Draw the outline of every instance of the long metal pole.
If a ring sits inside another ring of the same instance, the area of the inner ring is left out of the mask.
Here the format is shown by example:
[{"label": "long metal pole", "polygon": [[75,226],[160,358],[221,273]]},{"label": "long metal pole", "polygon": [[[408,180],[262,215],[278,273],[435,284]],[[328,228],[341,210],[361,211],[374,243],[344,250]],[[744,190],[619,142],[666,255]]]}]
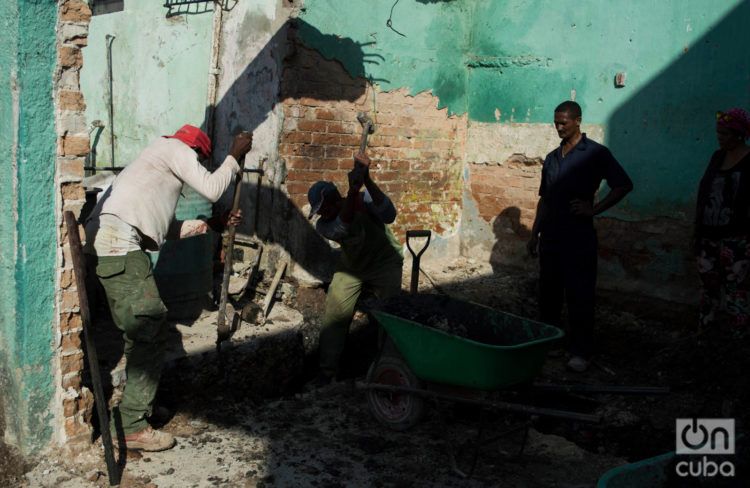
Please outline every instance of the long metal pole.
[{"label": "long metal pole", "polygon": [[507,411],[535,415],[547,416],[579,421],[597,423],[601,420],[600,416],[566,411],[499,401],[490,401],[466,398],[444,394],[428,390],[374,383],[366,383],[358,382],[355,386],[359,389],[368,389],[386,392],[409,393],[425,397],[446,400],[475,405]]},{"label": "long metal pole", "polygon": [[120,483],[120,473],[115,460],[107,410],[107,402],[104,394],[96,349],[90,332],[91,320],[85,284],[86,280],[86,270],[83,259],[78,227],[74,214],[70,211],[65,211],[64,216],[71,253],[78,296],[87,358],[94,390],[94,396],[101,434],[110,485],[114,486]]},{"label": "long metal pole", "polygon": [[115,138],[113,120],[113,83],[112,50],[112,42],[116,38],[108,33],[105,37],[107,48],[108,89],[108,117],[110,142],[111,160],[111,168],[115,168]]}]

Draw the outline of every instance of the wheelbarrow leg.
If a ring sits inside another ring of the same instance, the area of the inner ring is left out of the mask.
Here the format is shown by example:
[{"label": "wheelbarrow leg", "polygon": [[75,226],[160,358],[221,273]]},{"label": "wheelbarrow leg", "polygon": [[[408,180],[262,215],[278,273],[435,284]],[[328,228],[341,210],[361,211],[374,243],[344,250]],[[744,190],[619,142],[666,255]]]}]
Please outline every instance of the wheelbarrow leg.
[{"label": "wheelbarrow leg", "polygon": [[[412,265],[411,276],[410,293],[414,294],[418,293],[419,273],[420,267],[419,267],[421,256],[426,250],[429,245],[431,237],[431,231],[427,230],[408,230],[406,233],[406,240],[407,246],[412,256]],[[412,249],[410,241],[413,238],[427,238],[426,242],[419,252],[417,253]]]}]

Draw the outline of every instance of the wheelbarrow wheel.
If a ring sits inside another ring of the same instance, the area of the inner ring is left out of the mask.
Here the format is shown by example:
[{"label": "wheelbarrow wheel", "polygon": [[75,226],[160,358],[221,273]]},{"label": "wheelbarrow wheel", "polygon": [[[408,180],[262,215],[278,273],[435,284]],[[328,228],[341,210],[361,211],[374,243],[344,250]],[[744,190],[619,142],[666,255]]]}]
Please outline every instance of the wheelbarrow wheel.
[{"label": "wheelbarrow wheel", "polygon": [[[393,430],[400,431],[407,430],[420,420],[424,411],[424,400],[417,395],[406,393],[367,390],[368,403],[373,416],[382,424]],[[420,382],[402,359],[391,356],[382,356],[378,362],[371,365],[368,375],[368,382],[372,383],[413,388],[420,388]]]}]

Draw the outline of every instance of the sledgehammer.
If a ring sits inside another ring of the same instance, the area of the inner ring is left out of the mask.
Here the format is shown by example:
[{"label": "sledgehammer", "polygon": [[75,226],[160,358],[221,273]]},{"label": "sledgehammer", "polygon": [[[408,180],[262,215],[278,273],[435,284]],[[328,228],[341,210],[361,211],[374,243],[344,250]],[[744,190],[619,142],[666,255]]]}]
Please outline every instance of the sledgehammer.
[{"label": "sledgehammer", "polygon": [[364,154],[367,144],[369,134],[374,133],[375,129],[375,125],[371,118],[367,114],[363,112],[359,112],[357,115],[357,121],[361,124],[363,129],[361,139],[359,153]]}]

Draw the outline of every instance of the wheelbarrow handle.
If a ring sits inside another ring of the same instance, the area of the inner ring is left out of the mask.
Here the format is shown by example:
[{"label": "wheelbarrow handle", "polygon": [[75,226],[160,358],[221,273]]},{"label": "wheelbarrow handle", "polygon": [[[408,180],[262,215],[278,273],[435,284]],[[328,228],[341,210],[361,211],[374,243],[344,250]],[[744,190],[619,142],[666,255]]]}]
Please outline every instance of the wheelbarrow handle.
[{"label": "wheelbarrow handle", "polygon": [[[407,230],[406,235],[406,244],[413,258],[412,265],[410,291],[412,294],[416,294],[418,290],[419,270],[419,264],[421,256],[427,249],[430,243],[431,235],[431,230]],[[426,237],[427,241],[418,253],[415,253],[410,244],[410,238],[423,238]]]}]

